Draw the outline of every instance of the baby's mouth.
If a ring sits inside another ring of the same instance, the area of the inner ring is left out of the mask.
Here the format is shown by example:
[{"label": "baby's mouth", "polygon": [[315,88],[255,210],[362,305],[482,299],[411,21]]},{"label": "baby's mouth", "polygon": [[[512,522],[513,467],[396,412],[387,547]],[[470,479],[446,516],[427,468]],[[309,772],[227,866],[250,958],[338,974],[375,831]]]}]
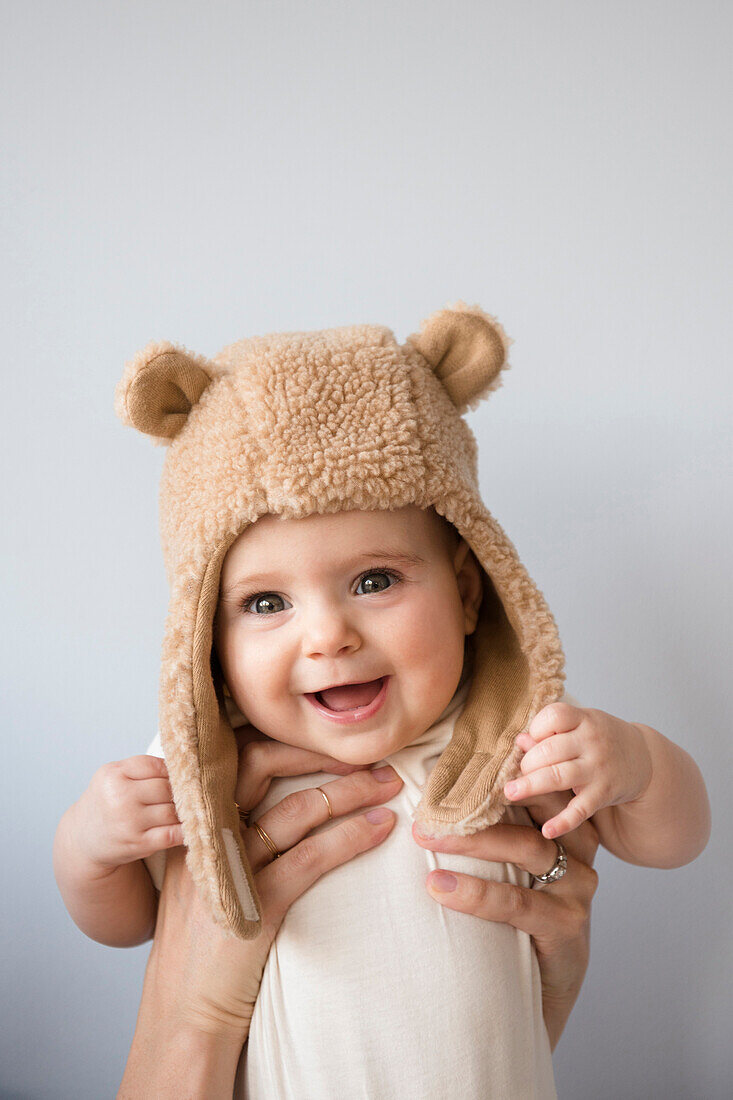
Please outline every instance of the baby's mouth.
[{"label": "baby's mouth", "polygon": [[375,699],[382,686],[383,678],[370,681],[344,685],[327,689],[313,694],[315,699],[324,706],[336,712],[356,709],[367,706]]}]

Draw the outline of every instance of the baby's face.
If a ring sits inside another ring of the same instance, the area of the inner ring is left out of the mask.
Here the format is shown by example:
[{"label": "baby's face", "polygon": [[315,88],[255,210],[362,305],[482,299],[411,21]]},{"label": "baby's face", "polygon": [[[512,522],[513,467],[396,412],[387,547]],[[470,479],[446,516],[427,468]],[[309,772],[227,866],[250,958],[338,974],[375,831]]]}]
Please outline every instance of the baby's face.
[{"label": "baby's face", "polygon": [[[223,563],[214,633],[216,652],[232,697],[249,722],[273,739],[327,754],[347,763],[370,764],[380,760],[416,739],[435,721],[455,692],[462,673],[465,636],[475,628],[481,595],[480,570],[466,542],[433,511],[410,506],[392,511],[354,511],[289,519],[267,514],[248,527],[231,546]],[[363,685],[324,696],[316,694],[335,685]]]}]

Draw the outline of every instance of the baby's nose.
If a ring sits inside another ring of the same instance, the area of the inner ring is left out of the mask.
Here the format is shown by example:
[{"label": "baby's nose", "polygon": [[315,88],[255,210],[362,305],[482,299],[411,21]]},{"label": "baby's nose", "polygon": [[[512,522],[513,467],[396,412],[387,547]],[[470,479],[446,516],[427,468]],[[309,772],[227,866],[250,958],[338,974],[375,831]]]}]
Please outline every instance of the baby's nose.
[{"label": "baby's nose", "polygon": [[303,628],[303,654],[308,657],[326,657],[335,658],[356,651],[362,645],[360,635],[354,623],[345,613],[331,611],[327,613],[313,613],[305,620]]}]

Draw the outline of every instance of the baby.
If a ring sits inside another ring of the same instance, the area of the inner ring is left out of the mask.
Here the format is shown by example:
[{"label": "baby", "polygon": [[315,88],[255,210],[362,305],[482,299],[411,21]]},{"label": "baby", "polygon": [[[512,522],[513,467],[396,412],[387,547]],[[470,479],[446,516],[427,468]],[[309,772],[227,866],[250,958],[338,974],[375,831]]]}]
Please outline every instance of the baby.
[{"label": "baby", "polygon": [[[271,738],[355,764],[392,763],[405,779],[404,792],[387,804],[394,808],[418,792],[404,749],[428,744],[425,736],[453,698],[464,670],[464,640],[475,626],[481,595],[480,571],[466,543],[433,512],[409,507],[393,512],[350,512],[288,520],[263,516],[234,543],[224,559],[216,618],[216,652],[231,698],[257,730]],[[314,1096],[316,1075],[328,1072],[321,1052],[317,1066],[304,1070],[308,1050],[322,1050],[325,1005],[344,1029],[343,1009],[334,1005],[340,991],[358,1009],[358,1026],[348,1042],[365,1044],[372,1019],[364,986],[369,979],[380,987],[380,1033],[386,1013],[395,1012],[394,990],[387,996],[386,979],[403,986],[412,969],[408,954],[397,951],[398,971],[389,975],[386,932],[412,943],[419,931],[427,952],[420,900],[424,870],[408,883],[389,876],[390,845],[410,840],[395,834],[381,847],[337,869],[292,907],[271,950],[249,1038],[250,1094],[280,1096],[279,1086],[292,1074],[271,989],[274,975],[286,990],[287,1013],[301,1033],[317,987],[321,993],[311,1048],[300,1042],[291,1055]],[[559,837],[590,816],[604,845],[628,862],[671,868],[694,858],[705,844],[707,815],[705,791],[691,758],[656,731],[595,710],[554,703],[538,713],[521,739],[524,777],[508,787],[512,797],[573,788],[577,796],[544,833]],[[56,863],[65,902],[78,925],[102,943],[136,944],[152,934],[157,894],[141,861],[155,851],[181,842],[169,788],[156,756],[140,756],[101,768],[77,805]],[[476,920],[451,926],[443,951],[477,933],[477,951],[463,955],[474,973],[479,958],[477,1033],[496,1024],[495,1012],[507,1012],[507,1004],[489,1005],[503,969],[487,950],[487,936],[505,938],[508,930]],[[282,970],[291,966],[314,913],[341,898],[350,900],[334,928],[307,944],[307,980],[290,985]],[[333,935],[362,922],[371,933],[367,949],[362,935],[345,978]],[[276,781],[253,815],[255,820],[292,790],[324,783],[325,774]],[[489,878],[495,865],[454,857],[439,864]],[[372,921],[380,897],[392,901],[391,922]],[[472,984],[469,969],[459,978],[454,969],[445,980],[464,989]],[[84,877],[99,878],[109,892],[87,893]],[[371,877],[382,871],[386,881],[370,901]],[[136,875],[116,881],[114,868],[133,864]],[[451,955],[430,953],[434,973]],[[414,892],[408,903],[394,898],[395,890]],[[517,1033],[523,1049],[527,1043],[527,1030]],[[332,982],[340,987],[325,996],[324,987]],[[475,1059],[482,1047],[468,1044]]]},{"label": "baby", "polygon": [[[328,872],[291,906],[270,949],[234,1094],[255,1097],[400,1096],[555,1097],[538,968],[530,937],[508,925],[485,921],[437,904],[424,888],[426,870],[436,868],[529,887],[534,876],[512,865],[429,851],[406,828],[448,752],[477,675],[510,660],[509,644],[489,660],[476,628],[489,614],[487,573],[464,537],[435,507],[410,503],[389,507],[336,508],[297,516],[261,511],[222,552],[211,634],[211,670],[232,728],[250,723],[252,735],[316,751],[349,765],[392,765],[403,786],[386,804],[397,814],[397,826],[380,846]],[[568,807],[542,827],[545,838],[559,838],[590,818],[606,848],[628,862],[657,867],[677,867],[697,857],[709,836],[709,808],[702,776],[689,755],[651,727],[578,706],[568,695],[539,709],[505,749],[508,783],[500,767],[501,821],[529,825],[527,809],[510,803],[554,791],[573,791]],[[54,854],[57,881],[70,915],[86,934],[105,944],[124,946],[145,942],[153,933],[166,850],[185,841],[158,737],[146,754],[103,766],[58,826]],[[277,846],[277,807],[290,792],[324,785],[332,774],[276,778],[251,816]],[[459,307],[484,323],[486,314]],[[420,353],[431,362],[426,340]]]}]

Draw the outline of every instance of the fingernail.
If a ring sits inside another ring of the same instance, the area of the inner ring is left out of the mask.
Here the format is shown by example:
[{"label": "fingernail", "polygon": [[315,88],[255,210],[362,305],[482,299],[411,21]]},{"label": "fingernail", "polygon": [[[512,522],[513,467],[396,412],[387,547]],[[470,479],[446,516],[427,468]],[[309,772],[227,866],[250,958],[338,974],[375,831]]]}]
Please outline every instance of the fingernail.
[{"label": "fingernail", "polygon": [[392,781],[397,778],[397,774],[394,768],[388,765],[376,769],[372,769],[371,774],[378,782],[383,783]]},{"label": "fingernail", "polygon": [[378,807],[366,813],[365,816],[368,821],[373,824],[378,824],[383,823],[391,817],[391,811],[384,807]]},{"label": "fingernail", "polygon": [[431,875],[429,882],[431,888],[441,892],[451,892],[455,890],[457,883],[455,875],[445,871],[439,870]]},{"label": "fingernail", "polygon": [[426,833],[417,827],[416,826],[414,831],[416,836],[422,840],[430,840],[435,839],[435,835]]},{"label": "fingernail", "polygon": [[510,797],[514,796],[517,792],[518,788],[518,784],[515,782],[510,782],[506,784],[504,789],[506,794]]}]

